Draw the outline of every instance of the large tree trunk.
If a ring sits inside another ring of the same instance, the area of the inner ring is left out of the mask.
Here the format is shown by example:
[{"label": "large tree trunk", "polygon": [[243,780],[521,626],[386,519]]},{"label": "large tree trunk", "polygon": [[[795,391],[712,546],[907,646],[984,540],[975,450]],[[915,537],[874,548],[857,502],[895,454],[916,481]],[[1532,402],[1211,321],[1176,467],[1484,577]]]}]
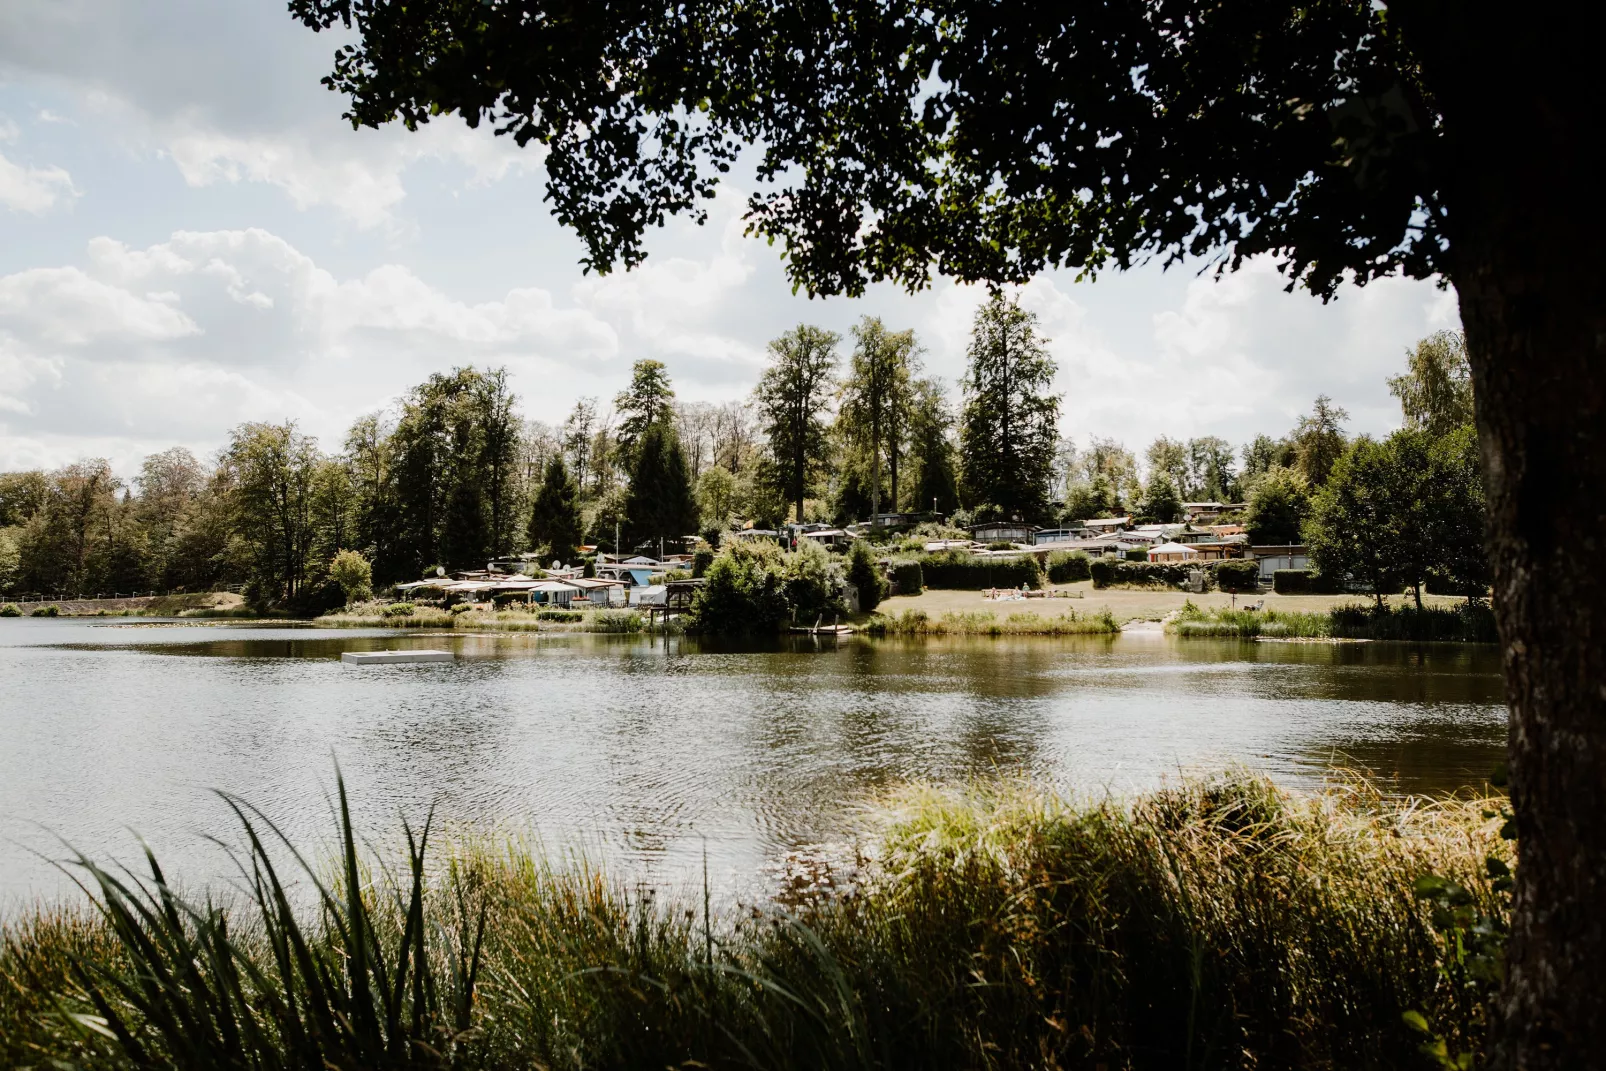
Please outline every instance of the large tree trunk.
[{"label": "large tree trunk", "polygon": [[1606,230],[1601,89],[1591,55],[1599,37],[1556,13],[1506,13],[1498,18],[1444,9],[1414,42],[1445,121],[1444,169],[1456,284],[1472,362],[1490,511],[1495,593],[1510,710],[1509,752],[1519,860],[1499,1047],[1500,1063],[1521,1069],[1606,1067]]}]

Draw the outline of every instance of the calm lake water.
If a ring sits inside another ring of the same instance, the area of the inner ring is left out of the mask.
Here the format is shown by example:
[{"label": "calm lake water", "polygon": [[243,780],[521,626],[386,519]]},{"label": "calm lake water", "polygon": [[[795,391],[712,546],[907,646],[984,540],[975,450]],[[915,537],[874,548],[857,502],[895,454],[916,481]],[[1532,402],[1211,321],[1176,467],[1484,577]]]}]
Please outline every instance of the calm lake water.
[{"label": "calm lake water", "polygon": [[[362,826],[382,838],[434,805],[449,825],[535,836],[553,850],[576,850],[635,880],[699,881],[703,865],[721,890],[748,888],[794,851],[852,841],[868,800],[907,780],[950,782],[1014,772],[1083,795],[1147,788],[1179,773],[1246,764],[1295,787],[1320,784],[1334,763],[1367,766],[1397,791],[1443,791],[1481,784],[1500,757],[1505,735],[1497,650],[1463,645],[1313,645],[1171,639],[1157,634],[1055,639],[809,640],[746,647],[682,639],[514,634],[462,636],[20,619],[0,622],[0,905],[60,891],[63,878],[38,852],[60,857],[58,836],[97,857],[134,858],[136,831],[190,882],[217,880],[226,864],[201,835],[233,831],[213,788],[229,790],[260,806],[298,841],[316,848],[330,830],[328,798],[338,757]],[[460,657],[453,663],[354,668],[338,661],[342,651],[449,646]]]}]

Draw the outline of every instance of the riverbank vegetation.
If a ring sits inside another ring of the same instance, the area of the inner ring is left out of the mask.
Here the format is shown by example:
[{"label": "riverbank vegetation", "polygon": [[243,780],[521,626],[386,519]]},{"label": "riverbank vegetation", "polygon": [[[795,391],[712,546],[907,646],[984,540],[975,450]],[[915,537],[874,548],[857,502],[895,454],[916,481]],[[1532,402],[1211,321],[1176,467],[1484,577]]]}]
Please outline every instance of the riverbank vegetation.
[{"label": "riverbank vegetation", "polygon": [[314,624],[321,627],[340,628],[457,629],[461,630],[631,633],[646,630],[646,620],[636,609],[601,607],[583,610],[568,610],[518,604],[500,609],[487,604],[458,604],[449,609],[434,606],[398,603],[368,602],[315,618]]},{"label": "riverbank vegetation", "polygon": [[1425,1067],[1424,1044],[1450,1059],[1480,1060],[1490,1012],[1490,963],[1504,919],[1510,844],[1500,839],[1499,800],[1386,801],[1362,783],[1295,797],[1250,776],[1192,781],[1131,800],[1077,804],[1018,785],[895,793],[873,852],[798,868],[773,898],[730,910],[577,871],[556,870],[521,848],[482,841],[439,849],[428,824],[409,832],[399,868],[362,856],[348,818],[341,823],[333,866],[298,868],[264,819],[242,805],[244,892],[229,899],[185,898],[165,885],[153,858],[145,881],[77,860],[95,909],[43,908],[8,922],[0,959],[0,1061],[7,1066],[222,1068],[357,1066],[376,1068],[926,1068]]},{"label": "riverbank vegetation", "polygon": [[1107,608],[1086,614],[1069,609],[1057,615],[1047,615],[1029,611],[1013,612],[1002,617],[991,611],[949,611],[934,617],[923,611],[911,609],[870,619],[862,628],[867,634],[882,636],[931,636],[954,635],[979,636],[1028,636],[1105,635],[1117,634],[1122,630]]},{"label": "riverbank vegetation", "polygon": [[1381,606],[1349,605],[1318,612],[1290,610],[1245,610],[1217,607],[1204,610],[1188,600],[1166,627],[1177,635],[1195,637],[1315,638],[1420,641],[1499,642],[1493,612],[1486,602],[1469,600],[1452,607]]}]

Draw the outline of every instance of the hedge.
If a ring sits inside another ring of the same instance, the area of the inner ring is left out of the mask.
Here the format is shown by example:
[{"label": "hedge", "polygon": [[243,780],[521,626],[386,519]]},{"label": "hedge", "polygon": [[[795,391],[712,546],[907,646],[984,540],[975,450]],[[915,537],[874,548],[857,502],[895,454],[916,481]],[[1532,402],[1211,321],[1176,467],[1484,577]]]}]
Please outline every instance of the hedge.
[{"label": "hedge", "polygon": [[538,611],[536,616],[538,621],[565,622],[571,623],[583,620],[584,616],[583,612],[570,610],[546,609]]},{"label": "hedge", "polygon": [[979,590],[992,587],[1005,588],[1023,587],[1038,588],[1042,586],[1042,572],[1035,558],[1030,556],[1015,558],[981,559],[959,551],[925,556],[920,562],[925,587],[936,589]]},{"label": "hedge", "polygon": [[1084,551],[1062,551],[1051,552],[1047,558],[1047,577],[1050,582],[1057,584],[1069,583],[1091,579],[1090,558]]},{"label": "hedge", "polygon": [[1090,570],[1095,589],[1124,585],[1144,587],[1181,587],[1187,584],[1193,571],[1200,570],[1205,573],[1208,586],[1217,563],[1151,562],[1131,562],[1102,558],[1091,563]]},{"label": "hedge", "polygon": [[893,570],[893,581],[896,593],[902,595],[915,595],[921,593],[925,585],[921,564],[917,561],[895,563]]},{"label": "hedge", "polygon": [[1341,590],[1336,583],[1310,570],[1281,569],[1274,572],[1273,579],[1273,589],[1278,594],[1292,595],[1313,594],[1338,594]]},{"label": "hedge", "polygon": [[1215,580],[1222,591],[1240,593],[1257,591],[1259,586],[1260,570],[1258,561],[1251,559],[1228,559],[1215,563]]}]

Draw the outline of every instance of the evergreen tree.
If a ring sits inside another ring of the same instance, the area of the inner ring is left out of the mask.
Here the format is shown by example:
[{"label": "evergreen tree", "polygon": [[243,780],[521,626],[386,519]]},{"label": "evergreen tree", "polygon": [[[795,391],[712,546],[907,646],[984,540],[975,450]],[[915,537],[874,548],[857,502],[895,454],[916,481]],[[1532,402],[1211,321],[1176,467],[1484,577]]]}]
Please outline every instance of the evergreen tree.
[{"label": "evergreen tree", "polygon": [[669,421],[658,421],[646,429],[638,444],[626,496],[625,513],[628,537],[633,544],[659,540],[678,541],[697,530],[698,513],[689,475],[677,434]]},{"label": "evergreen tree", "polygon": [[997,294],[978,311],[973,327],[965,383],[966,402],[961,422],[966,498],[975,506],[992,505],[1004,515],[1033,521],[1047,514],[1060,398],[1050,393],[1056,368],[1036,330],[1036,318],[1015,301]]},{"label": "evergreen tree", "polygon": [[528,537],[531,547],[545,547],[552,557],[568,563],[576,556],[583,537],[578,488],[560,454],[554,454],[548,461],[541,485],[533,500],[528,526]]},{"label": "evergreen tree", "polygon": [[754,396],[776,469],[776,479],[784,497],[794,505],[797,521],[803,520],[803,504],[812,476],[823,467],[828,453],[824,415],[829,402],[837,356],[838,334],[807,325],[800,325],[769,344],[771,362],[755,387]]},{"label": "evergreen tree", "polygon": [[669,418],[671,404],[675,396],[664,363],[655,360],[644,359],[634,362],[630,386],[615,397],[615,408],[621,417],[616,431],[615,446],[622,467],[628,471],[633,467],[636,449],[650,427]]},{"label": "evergreen tree", "polygon": [[1151,476],[1138,509],[1141,519],[1147,523],[1171,524],[1181,520],[1184,514],[1181,500],[1169,475],[1162,471]]}]

